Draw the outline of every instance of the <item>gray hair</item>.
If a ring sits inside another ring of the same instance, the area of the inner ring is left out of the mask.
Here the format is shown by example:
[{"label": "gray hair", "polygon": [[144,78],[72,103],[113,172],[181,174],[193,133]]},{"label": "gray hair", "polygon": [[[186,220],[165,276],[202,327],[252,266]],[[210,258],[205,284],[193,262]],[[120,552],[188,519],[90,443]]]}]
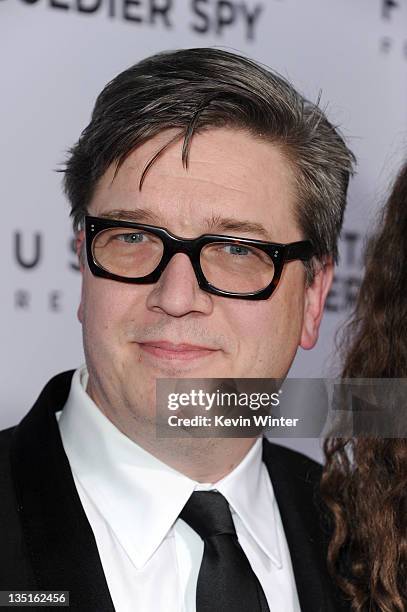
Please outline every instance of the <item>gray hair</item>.
[{"label": "gray hair", "polygon": [[[116,172],[127,157],[135,148],[165,129],[178,129],[176,138],[183,137],[182,162],[186,167],[193,133],[216,127],[229,127],[246,130],[254,136],[277,145],[290,163],[295,177],[298,197],[296,220],[305,238],[310,239],[314,246],[316,259],[321,261],[330,256],[337,262],[339,236],[342,225],[349,177],[353,173],[354,157],[336,128],[330,123],[321,109],[304,98],[283,77],[253,61],[236,54],[212,48],[199,48],[160,53],[143,60],[124,71],[109,82],[97,98],[91,120],[72,149],[64,170],[64,189],[71,203],[71,212],[75,231],[81,226],[98,181],[111,164],[116,164]],[[158,156],[160,151],[144,169],[140,183],[140,190],[146,172]],[[312,266],[307,265],[308,280],[312,280]]]}]

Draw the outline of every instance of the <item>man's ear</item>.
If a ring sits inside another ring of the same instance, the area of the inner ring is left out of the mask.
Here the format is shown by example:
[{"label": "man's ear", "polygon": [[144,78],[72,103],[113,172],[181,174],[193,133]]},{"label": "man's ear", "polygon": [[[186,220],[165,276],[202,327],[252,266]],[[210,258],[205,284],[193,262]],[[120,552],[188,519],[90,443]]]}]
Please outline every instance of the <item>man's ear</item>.
[{"label": "man's ear", "polygon": [[304,308],[304,313],[300,345],[304,349],[312,349],[318,340],[319,329],[324,309],[325,302],[332,283],[333,278],[334,266],[332,258],[327,258],[325,261],[316,263],[317,268],[312,283],[307,286],[305,295]]},{"label": "man's ear", "polygon": [[85,255],[85,233],[83,229],[76,233],[75,240],[75,248],[81,273],[83,274],[84,269]]}]

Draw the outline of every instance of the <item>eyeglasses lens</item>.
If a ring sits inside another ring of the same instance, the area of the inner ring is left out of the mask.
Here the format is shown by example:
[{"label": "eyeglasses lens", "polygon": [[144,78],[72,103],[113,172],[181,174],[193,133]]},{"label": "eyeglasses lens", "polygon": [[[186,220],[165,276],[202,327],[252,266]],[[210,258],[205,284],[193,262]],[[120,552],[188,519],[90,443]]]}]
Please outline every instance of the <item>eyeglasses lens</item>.
[{"label": "eyeglasses lens", "polygon": [[124,227],[122,228],[110,228],[99,233],[96,237],[93,243],[93,257],[98,264],[108,272],[127,278],[134,278],[146,276],[152,272],[158,265],[161,259],[164,249],[161,239],[153,234],[143,231]]},{"label": "eyeglasses lens", "polygon": [[[267,253],[255,247],[237,242],[217,242],[208,244],[202,248],[200,256],[201,269],[208,283],[217,289],[233,293],[249,293],[259,291],[270,285],[274,276],[274,266],[273,261]],[[125,278],[140,278],[148,275],[154,271],[160,263],[164,250],[163,243],[159,237],[143,230],[116,227],[101,231],[96,237],[93,242],[92,254],[97,264],[109,272]]]},{"label": "eyeglasses lens", "polygon": [[200,262],[203,273],[209,283],[216,288],[233,293],[249,293],[259,291],[270,285],[274,276],[274,265],[270,256],[259,248],[237,243],[212,243],[202,248]]}]

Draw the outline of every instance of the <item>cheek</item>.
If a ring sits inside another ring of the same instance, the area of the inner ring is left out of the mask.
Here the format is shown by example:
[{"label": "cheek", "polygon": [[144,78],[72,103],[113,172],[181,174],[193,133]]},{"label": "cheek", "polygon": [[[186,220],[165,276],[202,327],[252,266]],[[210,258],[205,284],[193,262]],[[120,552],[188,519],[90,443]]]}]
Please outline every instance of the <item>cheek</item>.
[{"label": "cheek", "polygon": [[117,346],[122,343],[121,332],[121,324],[129,310],[131,294],[129,296],[129,286],[104,279],[99,279],[89,275],[85,275],[83,282],[82,301],[81,308],[84,337],[88,345],[93,344],[97,346],[103,345],[108,346],[110,351],[115,351]]},{"label": "cheek", "polygon": [[236,350],[233,357],[236,361],[233,365],[234,370],[239,369],[237,376],[263,377],[268,362],[271,358],[273,344],[272,340],[278,328],[269,302],[257,301],[259,302],[241,301],[236,300],[224,320],[228,322],[230,336],[234,339]]},{"label": "cheek", "polygon": [[253,377],[280,377],[286,374],[291,364],[297,350],[301,336],[303,309],[301,292],[290,283],[284,288],[280,286],[269,300],[243,304],[236,309],[232,318],[235,328],[241,339],[239,343],[239,358],[243,368]]}]

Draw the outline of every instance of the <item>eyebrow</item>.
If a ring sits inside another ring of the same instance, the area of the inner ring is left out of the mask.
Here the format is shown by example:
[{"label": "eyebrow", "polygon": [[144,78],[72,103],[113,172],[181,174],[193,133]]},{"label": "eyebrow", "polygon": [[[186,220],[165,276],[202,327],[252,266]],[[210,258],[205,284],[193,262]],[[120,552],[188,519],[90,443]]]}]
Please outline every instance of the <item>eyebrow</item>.
[{"label": "eyebrow", "polygon": [[[205,231],[209,233],[228,232],[232,231],[247,234],[255,234],[260,236],[267,241],[272,241],[270,234],[262,224],[249,220],[236,219],[231,217],[224,217],[220,215],[213,215],[205,221]],[[135,210],[118,209],[100,214],[104,218],[127,221],[138,223],[153,224],[161,227],[164,225],[161,218],[148,209],[139,208]]]},{"label": "eyebrow", "polygon": [[248,220],[236,219],[228,217],[223,217],[219,215],[214,215],[206,221],[207,229],[210,231],[236,231],[244,233],[256,234],[262,236],[267,241],[271,241],[271,237],[270,234],[262,224]]},{"label": "eyebrow", "polygon": [[129,221],[137,223],[142,223],[159,224],[159,218],[153,213],[146,209],[140,208],[132,211],[124,209],[118,209],[103,213],[100,215],[104,218],[112,219],[117,220]]}]

